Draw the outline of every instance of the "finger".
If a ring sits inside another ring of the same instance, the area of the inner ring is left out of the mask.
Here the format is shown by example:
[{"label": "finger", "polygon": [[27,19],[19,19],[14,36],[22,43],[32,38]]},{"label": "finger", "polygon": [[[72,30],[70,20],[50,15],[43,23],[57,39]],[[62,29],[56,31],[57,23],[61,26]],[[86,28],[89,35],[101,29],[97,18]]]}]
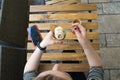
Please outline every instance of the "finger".
[{"label": "finger", "polygon": [[76,30],[80,32],[81,34],[81,31],[78,26],[74,26],[72,29],[73,34],[75,34],[75,32]]},{"label": "finger", "polygon": [[75,32],[75,36],[76,34],[77,38],[80,38],[81,33],[80,32],[80,31],[76,29]]},{"label": "finger", "polygon": [[83,26],[79,24],[78,26],[78,24],[74,24],[75,27],[72,27],[76,29],[76,27],[79,28],[80,33],[84,35],[86,34],[86,30]]},{"label": "finger", "polygon": [[79,26],[78,28],[78,23],[74,23],[76,24],[72,24],[72,31],[74,35],[75,33],[75,31],[76,29],[80,31]]},{"label": "finger", "polygon": [[54,44],[63,44],[65,42],[61,40],[62,41],[56,40],[54,40]]},{"label": "finger", "polygon": [[78,25],[78,26],[81,31],[85,31],[85,29],[82,25]]},{"label": "finger", "polygon": [[54,33],[51,31],[49,31],[48,34],[51,35]]},{"label": "finger", "polygon": [[80,32],[81,30],[81,28],[79,24],[74,24],[72,28],[75,30],[78,29]]},{"label": "finger", "polygon": [[74,29],[75,28],[71,28],[71,32],[74,34],[75,34]]},{"label": "finger", "polygon": [[78,26],[79,28],[80,29],[85,30],[85,29],[82,25],[78,23],[74,23],[73,25],[72,23],[72,27]]},{"label": "finger", "polygon": [[80,23],[76,23],[72,24],[72,27],[80,25],[78,24]]},{"label": "finger", "polygon": [[85,35],[86,33],[86,29],[81,25],[79,26],[78,26],[80,30],[82,35]]}]

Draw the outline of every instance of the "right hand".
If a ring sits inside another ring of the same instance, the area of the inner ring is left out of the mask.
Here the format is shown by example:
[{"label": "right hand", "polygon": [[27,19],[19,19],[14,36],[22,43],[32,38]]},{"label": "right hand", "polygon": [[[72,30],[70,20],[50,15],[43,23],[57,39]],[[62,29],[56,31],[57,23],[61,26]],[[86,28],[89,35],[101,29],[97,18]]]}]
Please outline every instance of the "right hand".
[{"label": "right hand", "polygon": [[89,42],[88,41],[86,34],[86,30],[83,26],[78,23],[74,23],[73,25],[72,23],[72,30],[75,34],[79,42],[83,47],[85,45]]},{"label": "right hand", "polygon": [[51,30],[45,37],[40,44],[41,47],[44,48],[51,45],[56,44],[63,44],[63,41],[61,40],[57,40],[53,39],[53,32]]}]

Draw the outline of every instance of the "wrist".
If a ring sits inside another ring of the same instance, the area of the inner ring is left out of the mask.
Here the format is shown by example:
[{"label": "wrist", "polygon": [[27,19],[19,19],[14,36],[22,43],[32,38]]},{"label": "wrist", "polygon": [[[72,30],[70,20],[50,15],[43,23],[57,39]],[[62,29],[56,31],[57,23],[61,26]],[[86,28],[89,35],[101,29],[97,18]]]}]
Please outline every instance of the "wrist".
[{"label": "wrist", "polygon": [[42,47],[40,48],[45,48],[46,47],[44,43],[43,45],[42,41],[39,45]]},{"label": "wrist", "polygon": [[81,45],[83,48],[84,49],[90,49],[91,47],[90,42],[87,40],[85,40],[85,41],[81,43]]},{"label": "wrist", "polygon": [[40,50],[44,52],[46,51],[46,47],[43,45],[40,44],[42,43],[38,44],[37,46],[39,49]]}]

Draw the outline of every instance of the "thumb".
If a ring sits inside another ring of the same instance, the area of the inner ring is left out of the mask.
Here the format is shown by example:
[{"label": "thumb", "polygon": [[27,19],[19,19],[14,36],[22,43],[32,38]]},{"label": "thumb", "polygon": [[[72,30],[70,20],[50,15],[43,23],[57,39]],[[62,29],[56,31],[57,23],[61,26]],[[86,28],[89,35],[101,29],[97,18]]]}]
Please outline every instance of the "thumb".
[{"label": "thumb", "polygon": [[47,36],[51,36],[49,37],[53,36],[53,32],[51,31],[49,31],[47,35]]}]

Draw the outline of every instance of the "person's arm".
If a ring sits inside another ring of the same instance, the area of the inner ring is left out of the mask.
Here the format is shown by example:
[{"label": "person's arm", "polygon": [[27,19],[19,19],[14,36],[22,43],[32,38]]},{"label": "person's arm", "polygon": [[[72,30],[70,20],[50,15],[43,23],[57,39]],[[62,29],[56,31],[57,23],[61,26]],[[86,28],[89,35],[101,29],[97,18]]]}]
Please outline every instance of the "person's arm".
[{"label": "person's arm", "polygon": [[40,48],[36,48],[36,49],[33,53],[30,58],[27,62],[24,69],[24,74],[26,72],[33,71],[37,71],[39,65],[40,59],[42,55],[43,52],[40,50],[38,49]]},{"label": "person's arm", "polygon": [[[43,53],[39,48],[36,48],[36,49],[31,56],[27,62],[24,69],[24,74],[26,72],[33,71],[37,71],[39,66],[40,59]],[[42,41],[40,44],[41,47],[44,48],[53,44],[61,44],[62,42],[63,41],[54,40],[53,38],[53,34],[51,30]]]},{"label": "person's arm", "polygon": [[103,65],[102,61],[100,57],[96,52],[93,47],[92,47],[88,41],[84,44],[83,48],[89,63],[90,67],[95,66],[101,67],[100,66],[102,67]]},{"label": "person's arm", "polygon": [[75,35],[76,35],[79,42],[83,48],[85,53],[88,60],[88,62],[90,66],[91,67],[95,66],[99,66],[100,67],[101,66],[102,68],[103,64],[102,61],[100,57],[93,48],[90,44],[86,36],[86,32],[85,28],[81,25],[77,23],[76,23],[72,25],[73,29],[74,33],[75,31]]}]

